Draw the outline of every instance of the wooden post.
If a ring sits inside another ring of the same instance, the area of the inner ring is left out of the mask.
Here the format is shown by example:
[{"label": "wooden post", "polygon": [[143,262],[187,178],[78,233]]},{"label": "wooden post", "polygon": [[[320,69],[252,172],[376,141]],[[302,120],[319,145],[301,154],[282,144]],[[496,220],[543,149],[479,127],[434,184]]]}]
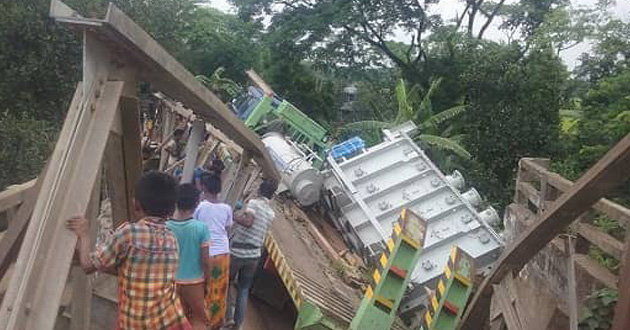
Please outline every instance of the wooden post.
[{"label": "wooden post", "polygon": [[9,330],[26,329],[52,329],[58,310],[76,243],[76,235],[65,228],[65,220],[72,216],[85,214],[91,197],[91,193],[100,169],[107,139],[113,123],[123,86],[123,82],[106,82],[106,77],[94,77],[103,83],[91,84],[94,88],[87,92],[79,85],[51,159],[50,165],[42,178],[43,182],[23,244],[16,263],[11,285],[3,301],[0,310],[0,328]]},{"label": "wooden post", "polygon": [[569,234],[565,236],[565,245],[564,243],[565,252],[567,255],[567,268],[568,290],[568,300],[569,316],[570,330],[578,330],[578,309],[577,294],[576,289],[577,289],[575,276],[574,255],[574,241],[573,236]]},{"label": "wooden post", "polygon": [[241,157],[236,174],[236,178],[233,182],[226,194],[225,203],[234,206],[238,200],[241,194],[246,183],[247,183],[253,169],[253,167],[249,166],[251,160],[251,156],[248,151],[244,151]]},{"label": "wooden post", "polygon": [[[164,146],[172,136],[174,125],[174,114],[171,110],[163,109],[163,125],[162,138],[161,145]],[[162,147],[160,151],[160,161],[159,170],[164,171],[168,164],[169,154],[166,148]]]},{"label": "wooden post", "polygon": [[630,230],[626,230],[625,248],[623,253],[622,266],[619,276],[619,281],[618,290],[619,294],[617,303],[615,308],[615,312],[612,326],[612,330],[625,330],[630,329]]},{"label": "wooden post", "polygon": [[[82,330],[90,328],[90,319],[92,296],[92,275],[87,275],[80,266],[73,267],[72,282],[73,288],[72,293],[70,330]],[[90,246],[94,246],[99,226],[97,219],[100,211],[101,189],[101,174],[99,174],[92,192],[92,195],[86,216],[90,222]]]},{"label": "wooden post", "polygon": [[196,167],[197,158],[199,151],[199,146],[203,139],[205,131],[205,126],[203,121],[199,120],[195,120],[192,124],[192,129],[186,147],[186,153],[185,158],[184,167],[181,179],[181,183],[188,183],[192,182],[195,167]]}]

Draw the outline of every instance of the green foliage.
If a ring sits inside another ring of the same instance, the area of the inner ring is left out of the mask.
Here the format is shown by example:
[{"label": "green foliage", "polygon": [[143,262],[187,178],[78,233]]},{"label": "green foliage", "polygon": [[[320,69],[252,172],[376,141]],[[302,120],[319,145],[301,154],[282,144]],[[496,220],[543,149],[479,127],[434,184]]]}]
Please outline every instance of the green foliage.
[{"label": "green foliage", "polygon": [[57,128],[53,126],[46,120],[35,119],[24,114],[5,114],[0,116],[0,191],[5,189],[8,185],[25,182],[33,178],[38,174],[52,149],[56,138]]},{"label": "green foliage", "polygon": [[194,72],[199,75],[211,76],[217,69],[222,68],[222,74],[229,78],[241,83],[245,83],[245,70],[252,68],[258,70],[262,67],[263,55],[264,51],[258,41],[260,38],[259,25],[241,22],[236,16],[224,13],[216,9],[202,7],[196,9],[192,18],[188,23],[185,32],[186,51],[182,55],[182,61]]},{"label": "green foliage", "polygon": [[466,110],[466,106],[459,106],[451,108],[435,114],[432,106],[431,99],[440,85],[441,79],[434,80],[429,88],[418,101],[419,86],[414,86],[408,91],[404,80],[400,79],[395,88],[395,94],[398,106],[398,110],[394,118],[389,121],[377,121],[371,120],[352,123],[347,124],[341,129],[342,135],[348,136],[352,133],[359,133],[369,144],[373,144],[376,137],[382,129],[394,127],[408,121],[414,121],[418,126],[420,133],[413,137],[416,142],[426,149],[437,149],[446,150],[464,159],[470,159],[471,155],[458,141],[448,138],[446,131],[440,131],[440,126],[444,126],[447,120],[452,119]]},{"label": "green foliage", "polygon": [[578,326],[580,330],[607,330],[611,328],[614,313],[614,309],[618,298],[618,291],[605,288],[592,293],[587,299],[586,305],[582,311]]},{"label": "green foliage", "polygon": [[223,67],[218,67],[215,71],[209,78],[203,75],[199,75],[194,77],[220,97],[224,102],[228,102],[235,97],[242,91],[242,87],[232,80],[231,79],[222,77],[222,73],[225,71]]},{"label": "green foliage", "polygon": [[[475,64],[470,66],[462,75],[468,91],[468,109],[463,118],[463,132],[468,136],[466,144],[470,152],[484,169],[484,180],[489,175],[495,177],[500,186],[493,189],[510,193],[518,160],[523,157],[533,156],[540,157],[551,157],[557,148],[559,117],[563,84],[567,76],[565,69],[556,55],[549,50],[536,50],[521,58],[517,47],[502,47],[495,45],[488,45],[481,50],[471,51]],[[511,199],[512,193],[501,194],[501,199],[495,202],[506,203]],[[471,181],[475,186],[480,182]]]},{"label": "green foliage", "polygon": [[598,160],[615,144],[630,131],[630,122],[628,118],[628,109],[630,109],[630,70],[625,70],[614,76],[603,78],[593,85],[580,101],[579,106],[572,106],[576,116],[573,120],[573,126],[570,134],[564,134],[564,143],[561,152],[556,160],[555,168],[560,169],[560,173],[572,179],[576,179]]}]

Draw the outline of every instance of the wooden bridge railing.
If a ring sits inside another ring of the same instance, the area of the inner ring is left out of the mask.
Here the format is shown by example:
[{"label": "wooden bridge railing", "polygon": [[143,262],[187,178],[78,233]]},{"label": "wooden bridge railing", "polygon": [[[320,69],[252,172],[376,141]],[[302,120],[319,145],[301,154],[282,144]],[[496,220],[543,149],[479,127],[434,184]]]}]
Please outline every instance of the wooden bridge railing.
[{"label": "wooden bridge railing", "polygon": [[[619,263],[624,258],[624,238],[626,234],[625,230],[630,220],[630,210],[608,199],[602,198],[578,218],[567,231],[575,237],[575,254],[573,258],[576,276],[575,290],[577,297],[575,304],[582,301],[594,290],[603,286],[613,289],[618,289],[618,269],[609,269],[592,257],[590,252],[595,248],[604,253],[607,258],[612,258]],[[515,192],[515,203],[531,211],[537,215],[541,215],[554,200],[573,186],[573,182],[549,170],[549,160],[538,158],[524,158],[519,163],[519,169]],[[567,284],[566,264],[562,258],[567,254],[565,242],[559,238],[555,238],[551,243],[543,256],[539,255],[530,263],[531,267],[544,276],[550,285],[550,289],[560,298],[566,299],[571,288],[561,284]],[[595,226],[594,219],[604,217],[619,222],[619,230],[612,235]],[[555,254],[560,259],[553,259]]]},{"label": "wooden bridge railing", "polygon": [[[608,199],[602,198],[576,220],[568,231],[576,237],[576,252],[574,259],[577,272],[584,273],[584,276],[578,276],[578,280],[585,279],[592,283],[577,283],[579,297],[584,298],[592,288],[603,285],[613,289],[618,289],[618,275],[612,270],[605,267],[588,255],[592,248],[596,248],[618,261],[623,261],[625,229],[630,221],[630,210]],[[538,158],[524,158],[519,163],[519,169],[514,202],[528,209],[537,215],[541,215],[554,200],[573,186],[573,182],[549,170],[549,160]],[[603,216],[618,222],[621,230],[613,236],[594,225],[595,218]],[[553,248],[564,253],[564,244],[557,238],[551,242]]]}]

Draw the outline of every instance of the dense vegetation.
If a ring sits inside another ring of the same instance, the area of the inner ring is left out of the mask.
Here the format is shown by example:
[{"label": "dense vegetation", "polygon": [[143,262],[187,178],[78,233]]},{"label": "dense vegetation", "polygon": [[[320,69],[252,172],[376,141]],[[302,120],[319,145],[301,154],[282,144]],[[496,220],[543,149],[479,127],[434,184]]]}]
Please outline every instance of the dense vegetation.
[{"label": "dense vegetation", "polygon": [[[630,130],[630,25],[608,15],[606,0],[591,8],[572,8],[568,0],[537,0],[505,1],[461,0],[465,8],[457,17],[446,17],[433,10],[439,0],[426,1],[326,0],[233,0],[236,14],[226,14],[193,0],[112,1],[117,5],[139,23],[194,73],[205,78],[210,87],[216,79],[228,78],[242,85],[246,84],[244,70],[253,67],[279,93],[328,128],[341,140],[351,132],[374,140],[374,129],[412,119],[423,129],[416,138],[444,170],[460,169],[494,206],[502,207],[511,199],[517,159],[526,156],[553,158],[553,168],[574,180]],[[49,154],[80,73],[80,40],[76,34],[47,18],[48,0],[5,0],[0,6],[0,188],[33,178]],[[358,89],[354,107],[361,111],[363,123],[345,123],[338,114],[344,87],[351,85]],[[576,68],[569,72],[558,54],[587,38],[595,45],[591,53],[582,55]],[[106,7],[106,0],[69,0],[65,2],[88,16],[102,16]],[[500,42],[486,38],[493,26],[498,26],[508,39]],[[407,41],[394,41],[393,35],[406,35]],[[623,199],[630,195],[626,189],[615,196]],[[221,96],[228,99],[233,87]]]}]

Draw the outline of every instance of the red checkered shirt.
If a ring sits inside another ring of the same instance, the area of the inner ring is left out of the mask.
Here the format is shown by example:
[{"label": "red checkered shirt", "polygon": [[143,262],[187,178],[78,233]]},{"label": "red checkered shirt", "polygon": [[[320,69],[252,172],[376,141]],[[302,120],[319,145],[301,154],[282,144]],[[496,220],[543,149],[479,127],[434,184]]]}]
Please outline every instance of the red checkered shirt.
[{"label": "red checkered shirt", "polygon": [[135,223],[126,223],[116,230],[109,244],[99,247],[91,256],[92,263],[99,270],[115,267],[118,274],[118,310],[117,329],[189,329],[190,325],[184,315],[182,307],[175,290],[175,275],[178,263],[178,249],[177,242],[172,232],[167,229],[163,219],[147,217]]}]

